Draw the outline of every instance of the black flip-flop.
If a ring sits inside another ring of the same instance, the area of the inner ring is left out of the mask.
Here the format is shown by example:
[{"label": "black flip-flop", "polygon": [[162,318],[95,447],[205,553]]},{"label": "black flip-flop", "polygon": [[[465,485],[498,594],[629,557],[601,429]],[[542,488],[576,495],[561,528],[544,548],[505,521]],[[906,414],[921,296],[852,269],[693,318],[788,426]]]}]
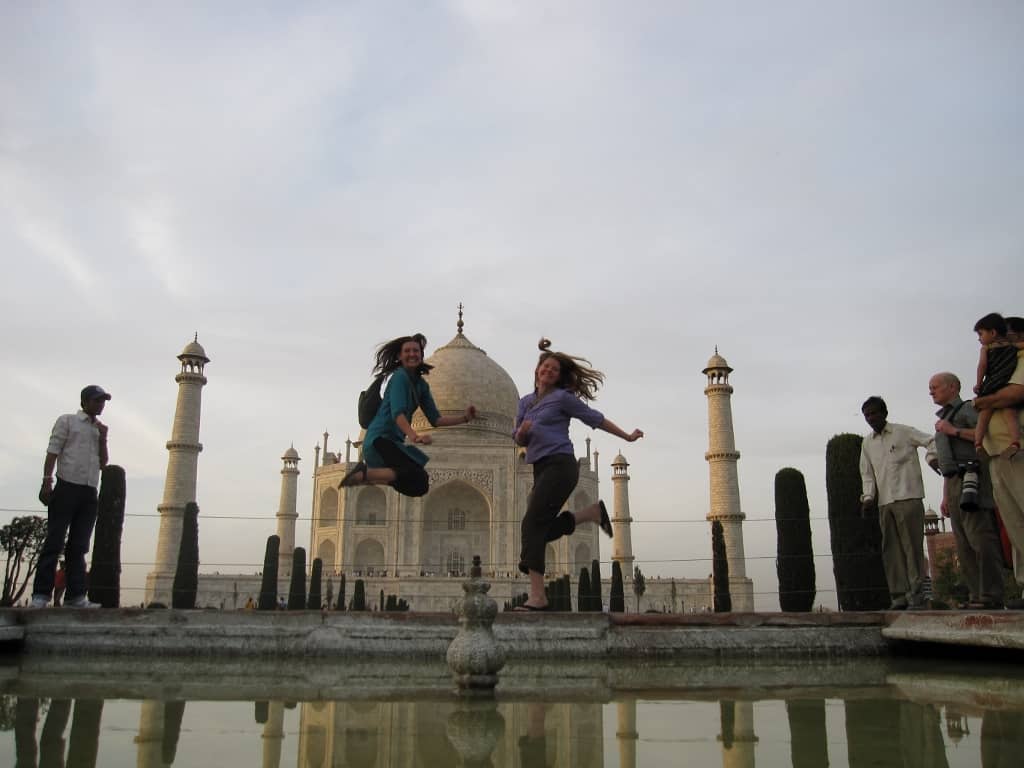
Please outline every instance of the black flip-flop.
[{"label": "black flip-flop", "polygon": [[512,609],[515,612],[541,612],[548,611],[550,606],[546,605],[542,607],[532,606],[525,603]]},{"label": "black flip-flop", "polygon": [[609,538],[613,537],[613,531],[611,522],[605,505],[603,501],[599,500],[600,514],[600,522],[599,524],[601,529]]},{"label": "black flip-flop", "polygon": [[359,473],[363,473],[363,481],[366,480],[367,467],[364,461],[360,461],[348,472],[340,482],[339,487],[349,487],[356,484],[353,481],[354,476]]}]

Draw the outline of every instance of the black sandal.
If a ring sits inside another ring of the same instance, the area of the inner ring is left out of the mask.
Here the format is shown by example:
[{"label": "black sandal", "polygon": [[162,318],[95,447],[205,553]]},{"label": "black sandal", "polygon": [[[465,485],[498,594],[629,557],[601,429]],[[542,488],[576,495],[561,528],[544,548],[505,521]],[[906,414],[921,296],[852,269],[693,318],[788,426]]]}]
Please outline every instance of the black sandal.
[{"label": "black sandal", "polygon": [[599,500],[600,514],[600,522],[599,524],[601,529],[609,538],[613,538],[613,531],[611,522],[605,505],[603,501]]},{"label": "black sandal", "polygon": [[[360,461],[348,472],[340,482],[339,487],[349,487],[360,484],[366,481],[367,467],[364,461]],[[354,482],[354,476],[361,472],[363,475],[363,479],[358,483]]]}]

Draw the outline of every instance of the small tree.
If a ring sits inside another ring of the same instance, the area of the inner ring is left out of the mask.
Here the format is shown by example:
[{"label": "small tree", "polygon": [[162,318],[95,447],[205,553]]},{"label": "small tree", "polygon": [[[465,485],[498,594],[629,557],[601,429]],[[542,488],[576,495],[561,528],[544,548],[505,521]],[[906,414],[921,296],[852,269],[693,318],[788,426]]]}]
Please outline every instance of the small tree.
[{"label": "small tree", "polygon": [[591,566],[591,585],[593,604],[592,610],[598,612],[603,612],[602,580],[599,560],[593,558]]},{"label": "small tree", "polygon": [[188,502],[184,510],[177,566],[172,587],[172,607],[176,609],[195,609],[198,586],[199,549],[198,522],[199,509],[195,502]]},{"label": "small tree", "polygon": [[311,570],[309,595],[308,600],[307,607],[311,609],[320,609],[322,604],[321,591],[322,569],[322,560],[319,558],[315,558],[312,563]]},{"label": "small tree", "polygon": [[777,558],[776,565],[779,588],[779,601],[781,610],[807,612],[812,609],[816,593],[815,572],[806,486],[803,475],[796,469],[784,468],[775,475],[775,512],[777,536]]},{"label": "small tree", "polygon": [[584,566],[580,572],[577,594],[577,612],[586,612],[590,610],[591,596],[591,590],[588,569]]},{"label": "small tree", "polygon": [[5,568],[2,597],[0,597],[0,606],[11,606],[21,599],[29,581],[34,575],[37,567],[39,554],[46,537],[47,523],[43,517],[37,516],[14,517],[11,522],[0,529],[0,547],[4,550],[7,559]]},{"label": "small tree", "polygon": [[385,601],[385,593],[382,587],[379,592],[378,610],[384,611]]},{"label": "small tree", "polygon": [[609,611],[615,613],[625,613],[624,596],[624,587],[621,566],[619,560],[613,560],[612,565],[612,572],[609,605]]},{"label": "small tree", "polygon": [[714,612],[731,612],[732,608],[729,586],[729,573],[723,528],[720,521],[716,520],[712,523],[713,572],[714,595]]},{"label": "small tree", "polygon": [[933,564],[933,570],[936,575],[933,581],[933,593],[934,599],[948,606],[955,606],[969,599],[969,590],[964,581],[958,559],[954,550],[945,550],[938,553]]},{"label": "small tree", "polygon": [[638,565],[634,569],[634,576],[632,588],[636,598],[637,613],[640,613],[640,601],[646,589],[644,576]]},{"label": "small tree", "polygon": [[293,561],[287,605],[287,610],[303,610],[306,604],[305,577],[306,551],[301,547],[296,547],[293,552]]},{"label": "small tree", "polygon": [[278,563],[280,540],[277,535],[268,536],[265,553],[264,567],[257,608],[261,610],[275,610],[277,606]]},{"label": "small tree", "polygon": [[889,606],[889,595],[881,557],[881,533],[877,513],[866,515],[862,514],[860,499],[862,488],[859,466],[862,439],[860,435],[847,433],[831,437],[826,447],[826,483],[833,564],[839,608],[843,610],[880,610]]},{"label": "small tree", "polygon": [[366,611],[365,592],[365,587],[363,579],[356,579],[354,587],[354,593],[350,607],[350,611]]},{"label": "small tree", "polygon": [[107,465],[102,471],[97,506],[97,518],[95,527],[88,593],[88,598],[106,608],[114,608],[120,605],[121,548],[126,498],[126,480],[124,468],[116,465]]}]

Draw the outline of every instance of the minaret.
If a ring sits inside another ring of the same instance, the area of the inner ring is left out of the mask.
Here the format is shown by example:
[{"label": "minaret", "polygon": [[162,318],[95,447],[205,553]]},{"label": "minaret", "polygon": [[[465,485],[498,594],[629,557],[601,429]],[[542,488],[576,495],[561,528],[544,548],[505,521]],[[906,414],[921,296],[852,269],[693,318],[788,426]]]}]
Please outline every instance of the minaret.
[{"label": "minaret", "polygon": [[628,487],[629,477],[627,472],[628,462],[620,452],[612,462],[613,505],[612,518],[614,535],[612,560],[619,562],[624,582],[629,582],[633,576],[633,566],[634,558],[631,543],[631,521],[628,494]]},{"label": "minaret", "polygon": [[733,370],[719,353],[717,346],[704,371],[709,383],[704,391],[708,401],[709,447],[705,457],[709,464],[710,480],[710,510],[706,517],[709,522],[720,521],[722,525],[729,572],[733,611],[753,611],[752,589],[746,579],[742,524],[745,517],[740,508],[740,502],[737,465],[740,453],[736,450],[731,409],[732,387],[729,383],[729,374]]},{"label": "minaret", "polygon": [[283,462],[279,508],[277,514],[277,534],[280,540],[278,573],[280,579],[290,578],[295,542],[295,527],[297,519],[297,480],[300,473],[298,467],[299,455],[292,445],[281,457]]},{"label": "minaret", "polygon": [[178,357],[182,368],[175,378],[179,387],[171,438],[166,445],[169,455],[162,502],[157,508],[161,519],[154,568],[147,579],[146,601],[170,604],[170,592],[179,554],[183,514],[186,503],[196,501],[198,456],[202,449],[199,439],[202,388],[208,382],[203,372],[209,359],[195,336]]}]

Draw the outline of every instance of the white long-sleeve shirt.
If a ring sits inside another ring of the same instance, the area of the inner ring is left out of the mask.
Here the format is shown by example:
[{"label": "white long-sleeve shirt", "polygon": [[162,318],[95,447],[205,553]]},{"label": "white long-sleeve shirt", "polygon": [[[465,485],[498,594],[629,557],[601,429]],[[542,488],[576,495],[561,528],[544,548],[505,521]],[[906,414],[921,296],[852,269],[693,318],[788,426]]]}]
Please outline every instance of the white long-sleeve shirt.
[{"label": "white long-sleeve shirt", "polygon": [[98,487],[101,467],[99,449],[100,435],[95,423],[84,411],[80,410],[75,414],[64,414],[55,421],[48,446],[47,453],[58,455],[56,473],[59,479],[69,483]]},{"label": "white long-sleeve shirt", "polygon": [[860,471],[862,479],[862,501],[875,500],[881,506],[908,499],[924,499],[923,481],[917,448],[926,448],[929,454],[934,453],[934,436],[909,426],[888,422],[880,433],[871,432],[863,440],[860,459]]}]

